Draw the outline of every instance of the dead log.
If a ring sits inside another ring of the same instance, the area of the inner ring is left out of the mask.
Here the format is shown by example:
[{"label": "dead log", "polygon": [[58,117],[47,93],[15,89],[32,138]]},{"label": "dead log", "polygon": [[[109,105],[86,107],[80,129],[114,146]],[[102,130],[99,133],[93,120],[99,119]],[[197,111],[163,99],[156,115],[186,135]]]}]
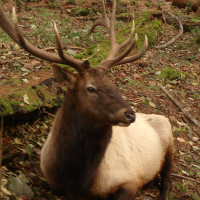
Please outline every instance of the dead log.
[{"label": "dead log", "polygon": [[191,7],[193,11],[197,11],[200,6],[200,4],[199,0],[172,0],[172,5],[174,5],[180,7],[180,8]]}]

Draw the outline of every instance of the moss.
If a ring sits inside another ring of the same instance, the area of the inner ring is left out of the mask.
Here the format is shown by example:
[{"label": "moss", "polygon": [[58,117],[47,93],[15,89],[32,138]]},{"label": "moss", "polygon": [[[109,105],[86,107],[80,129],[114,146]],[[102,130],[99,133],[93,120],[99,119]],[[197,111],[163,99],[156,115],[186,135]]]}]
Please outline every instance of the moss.
[{"label": "moss", "polygon": [[[57,95],[55,94],[45,86],[39,86],[35,88],[33,88],[30,86],[23,88],[20,91],[16,90],[11,93],[13,94],[9,94],[0,99],[0,114],[5,115],[9,115],[13,114],[17,112],[28,112],[33,111],[41,107],[46,106],[56,106],[60,105],[60,104],[64,98],[64,94]],[[24,95],[27,94],[28,98],[27,100],[29,103],[24,102]]]},{"label": "moss", "polygon": [[148,11],[148,12],[141,13],[143,14],[139,17],[135,19],[136,28],[139,28],[140,27],[145,23],[151,19],[151,12]]},{"label": "moss", "polygon": [[8,100],[6,99],[1,99],[0,102],[0,112],[2,116],[3,114],[3,116],[7,114],[12,114],[13,112],[13,110]]},{"label": "moss", "polygon": [[136,1],[134,0],[130,0],[130,5],[136,5]]},{"label": "moss", "polygon": [[152,6],[151,2],[145,2],[145,4],[147,7],[151,7]]},{"label": "moss", "polygon": [[137,45],[137,48],[140,49],[142,48],[144,39],[144,35],[146,34],[148,38],[149,44],[149,46],[153,46],[157,41],[157,38],[161,30],[161,28],[162,22],[159,20],[154,20],[152,21],[151,21],[145,24],[142,28],[138,29],[136,29],[136,34],[137,32],[140,37],[142,36],[142,38],[139,38],[139,39],[136,45]]},{"label": "moss", "polygon": [[168,80],[172,80],[176,79],[183,80],[187,78],[188,76],[189,78],[189,74],[185,72],[179,71],[175,69],[169,68],[171,67],[165,67],[167,68],[163,69],[160,75],[161,79]]}]

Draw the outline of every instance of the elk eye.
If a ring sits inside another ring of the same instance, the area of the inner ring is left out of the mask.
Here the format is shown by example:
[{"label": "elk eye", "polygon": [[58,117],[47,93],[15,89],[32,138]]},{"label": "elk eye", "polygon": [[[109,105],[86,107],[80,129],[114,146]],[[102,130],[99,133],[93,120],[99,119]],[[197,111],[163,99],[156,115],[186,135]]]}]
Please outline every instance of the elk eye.
[{"label": "elk eye", "polygon": [[96,93],[96,89],[92,87],[87,87],[87,91],[90,93]]}]

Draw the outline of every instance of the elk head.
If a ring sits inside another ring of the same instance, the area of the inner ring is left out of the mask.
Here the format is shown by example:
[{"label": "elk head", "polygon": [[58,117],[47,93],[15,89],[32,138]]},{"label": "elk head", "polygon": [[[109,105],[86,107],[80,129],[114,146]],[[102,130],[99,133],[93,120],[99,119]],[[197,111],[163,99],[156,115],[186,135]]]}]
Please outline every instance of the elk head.
[{"label": "elk head", "polygon": [[[138,38],[137,34],[134,34],[134,20],[130,36],[124,43],[120,44],[116,43],[116,36],[114,26],[115,26],[116,4],[116,0],[113,1],[112,15],[111,15],[110,21],[105,10],[105,2],[102,0],[102,17],[95,22],[88,34],[92,33],[96,26],[100,25],[106,27],[110,35],[110,51],[106,59],[96,68],[92,68],[88,60],[80,61],[64,53],[58,30],[54,21],[53,24],[58,50],[58,55],[42,50],[28,42],[22,33],[17,22],[17,18],[15,13],[15,9],[13,9],[13,25],[0,7],[0,16],[1,18],[0,25],[5,32],[18,44],[27,51],[37,57],[51,62],[65,64],[70,66],[75,69],[78,73],[73,73],[56,65],[53,66],[53,71],[56,78],[59,82],[65,81],[67,82],[69,93],[74,94],[75,100],[79,106],[82,106],[82,110],[86,109],[90,111],[94,117],[107,121],[112,124],[117,125],[128,125],[136,119],[133,111],[118,93],[116,89],[109,80],[107,75],[111,68],[111,67],[132,62],[140,58],[145,52],[147,50],[148,42],[146,35],[145,36],[144,46],[140,52],[134,55],[128,57],[135,45]],[[125,48],[125,50],[121,52]]]}]

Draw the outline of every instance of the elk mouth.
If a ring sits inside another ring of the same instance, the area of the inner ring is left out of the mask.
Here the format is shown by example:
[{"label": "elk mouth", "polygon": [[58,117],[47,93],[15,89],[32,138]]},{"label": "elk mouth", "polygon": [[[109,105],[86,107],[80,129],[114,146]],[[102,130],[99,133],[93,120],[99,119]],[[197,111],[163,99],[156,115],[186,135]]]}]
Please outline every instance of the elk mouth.
[{"label": "elk mouth", "polygon": [[115,116],[119,119],[114,120],[114,115],[110,115],[111,123],[114,125],[127,127],[128,126],[135,121],[136,116],[134,112],[132,110],[124,111],[124,110],[117,113],[119,115]]},{"label": "elk mouth", "polygon": [[132,122],[128,123],[123,122],[119,121],[116,121],[112,122],[113,125],[118,126],[126,127],[130,125]]}]

